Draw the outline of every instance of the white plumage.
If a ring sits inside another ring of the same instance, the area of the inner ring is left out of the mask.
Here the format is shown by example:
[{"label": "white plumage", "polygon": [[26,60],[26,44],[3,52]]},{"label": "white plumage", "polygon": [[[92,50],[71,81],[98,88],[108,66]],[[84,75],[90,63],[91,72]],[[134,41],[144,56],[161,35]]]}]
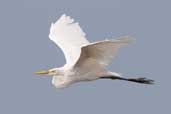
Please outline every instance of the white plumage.
[{"label": "white plumage", "polygon": [[108,65],[119,48],[123,46],[132,42],[133,38],[126,36],[118,38],[120,39],[112,40],[106,40],[93,43],[88,43],[90,42],[86,39],[85,34],[81,28],[80,27],[78,23],[74,23],[74,19],[70,17],[63,14],[56,22],[51,24],[50,32],[49,37],[55,44],[61,48],[64,54],[66,59],[66,63],[63,67],[51,69],[47,71],[36,72],[36,74],[48,74],[53,76],[52,82],[55,87],[59,88],[63,88],[68,86],[76,82],[83,81],[89,81],[97,79],[115,79],[131,81],[140,83],[151,84],[153,80],[149,80],[144,78],[124,78],[120,76],[120,74],[108,71],[106,68],[107,64]]},{"label": "white plumage", "polygon": [[53,41],[61,48],[64,53],[66,60],[67,65],[73,65],[77,60],[78,59],[81,52],[81,46],[89,44],[88,40],[86,40],[85,35],[85,34],[80,27],[78,23],[74,23],[74,20],[64,14],[60,18],[54,25],[52,22],[50,30],[49,38]]}]

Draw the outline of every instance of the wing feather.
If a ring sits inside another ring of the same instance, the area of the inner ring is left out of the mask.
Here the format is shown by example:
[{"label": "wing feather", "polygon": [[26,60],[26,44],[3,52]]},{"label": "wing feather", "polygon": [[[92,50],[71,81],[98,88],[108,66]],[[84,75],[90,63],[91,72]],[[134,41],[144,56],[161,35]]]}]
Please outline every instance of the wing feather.
[{"label": "wing feather", "polygon": [[71,65],[75,64],[75,63],[78,59],[80,57],[81,49],[82,45],[86,45],[90,43],[88,41],[85,37],[85,34],[81,28],[80,27],[78,23],[74,23],[74,19],[64,14],[55,22],[57,23],[52,23],[51,25],[49,37],[53,42],[61,48],[65,56],[66,60],[66,64]]},{"label": "wing feather", "polygon": [[127,36],[123,36],[125,37],[122,37],[116,40],[106,40],[93,43],[91,43],[87,45],[82,47],[81,49],[81,53],[80,57],[75,66],[83,64],[87,58],[91,58],[95,60],[99,63],[104,66],[107,66],[110,62],[114,56],[115,56],[118,49],[119,48],[128,44],[133,41],[133,38]]}]

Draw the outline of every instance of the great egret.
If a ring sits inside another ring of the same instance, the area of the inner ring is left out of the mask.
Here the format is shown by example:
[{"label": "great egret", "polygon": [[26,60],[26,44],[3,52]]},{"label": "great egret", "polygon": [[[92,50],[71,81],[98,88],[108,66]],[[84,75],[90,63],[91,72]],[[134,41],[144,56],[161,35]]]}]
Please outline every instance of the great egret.
[{"label": "great egret", "polygon": [[127,36],[122,37],[116,40],[105,40],[97,42],[91,43],[86,39],[85,34],[80,27],[78,23],[74,23],[74,19],[70,17],[63,14],[56,22],[51,24],[50,32],[49,37],[53,42],[61,48],[65,56],[66,60],[66,64],[63,66],[59,68],[55,68],[45,71],[37,72],[34,74],[47,74],[53,76],[52,83],[55,87],[60,88],[68,87],[70,85],[77,82],[84,81],[89,81],[99,79],[109,79],[116,80],[114,79],[130,81],[145,84],[152,84],[153,80],[148,79],[144,78],[126,78],[121,76],[120,74],[113,72],[107,70],[106,67],[110,62],[113,57],[116,53],[118,49],[119,48],[128,44],[132,42],[132,38]]}]

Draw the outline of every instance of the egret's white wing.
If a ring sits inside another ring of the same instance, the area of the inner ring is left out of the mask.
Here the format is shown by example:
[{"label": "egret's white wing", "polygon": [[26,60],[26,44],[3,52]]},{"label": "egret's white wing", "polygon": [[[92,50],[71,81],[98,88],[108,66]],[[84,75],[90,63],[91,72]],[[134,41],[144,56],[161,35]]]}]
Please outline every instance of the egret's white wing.
[{"label": "egret's white wing", "polygon": [[81,51],[81,46],[89,44],[88,40],[85,38],[85,34],[80,27],[78,23],[74,23],[74,20],[68,16],[67,17],[64,13],[56,22],[57,23],[52,23],[51,26],[50,31],[49,38],[57,44],[62,50],[65,56],[67,65],[71,65],[75,64],[75,62],[79,59]]},{"label": "egret's white wing", "polygon": [[119,48],[125,45],[130,43],[131,41],[132,43],[133,38],[126,36],[124,37],[122,37],[116,40],[106,40],[93,43],[91,43],[87,45],[82,47],[81,49],[81,53],[80,57],[75,66],[79,65],[84,64],[85,60],[87,60],[87,58],[91,58],[98,61],[97,62],[101,63],[100,64],[105,66],[109,64],[112,58],[113,58],[116,53],[118,49]]}]

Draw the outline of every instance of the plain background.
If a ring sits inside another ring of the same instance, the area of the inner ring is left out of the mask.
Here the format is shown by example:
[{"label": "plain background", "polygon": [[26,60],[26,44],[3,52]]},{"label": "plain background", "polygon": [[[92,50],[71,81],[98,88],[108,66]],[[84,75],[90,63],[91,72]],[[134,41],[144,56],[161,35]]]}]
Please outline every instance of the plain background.
[{"label": "plain background", "polygon": [[[70,0],[66,1],[52,0],[7,0],[1,1],[0,2],[0,85],[0,114],[65,114],[69,113],[74,114],[131,114],[167,114],[171,113],[171,89],[170,60],[171,56],[170,52],[171,32],[171,9],[169,0],[95,0],[76,0],[78,1]],[[100,80],[84,83],[79,83],[62,90],[56,89],[51,83],[51,77],[45,76],[37,76],[33,74],[33,72],[60,66],[64,64],[65,60],[61,50],[52,42],[48,38],[50,23],[55,21],[64,13],[71,16],[79,22],[84,31],[87,35],[87,39],[91,41],[91,42],[108,38],[116,38],[123,35],[133,35],[136,39],[136,43],[133,44],[119,50],[118,54],[110,65],[109,69],[123,74],[128,77],[147,77],[155,80],[157,84],[150,86],[137,84],[135,83],[120,81],[104,80]]]}]

